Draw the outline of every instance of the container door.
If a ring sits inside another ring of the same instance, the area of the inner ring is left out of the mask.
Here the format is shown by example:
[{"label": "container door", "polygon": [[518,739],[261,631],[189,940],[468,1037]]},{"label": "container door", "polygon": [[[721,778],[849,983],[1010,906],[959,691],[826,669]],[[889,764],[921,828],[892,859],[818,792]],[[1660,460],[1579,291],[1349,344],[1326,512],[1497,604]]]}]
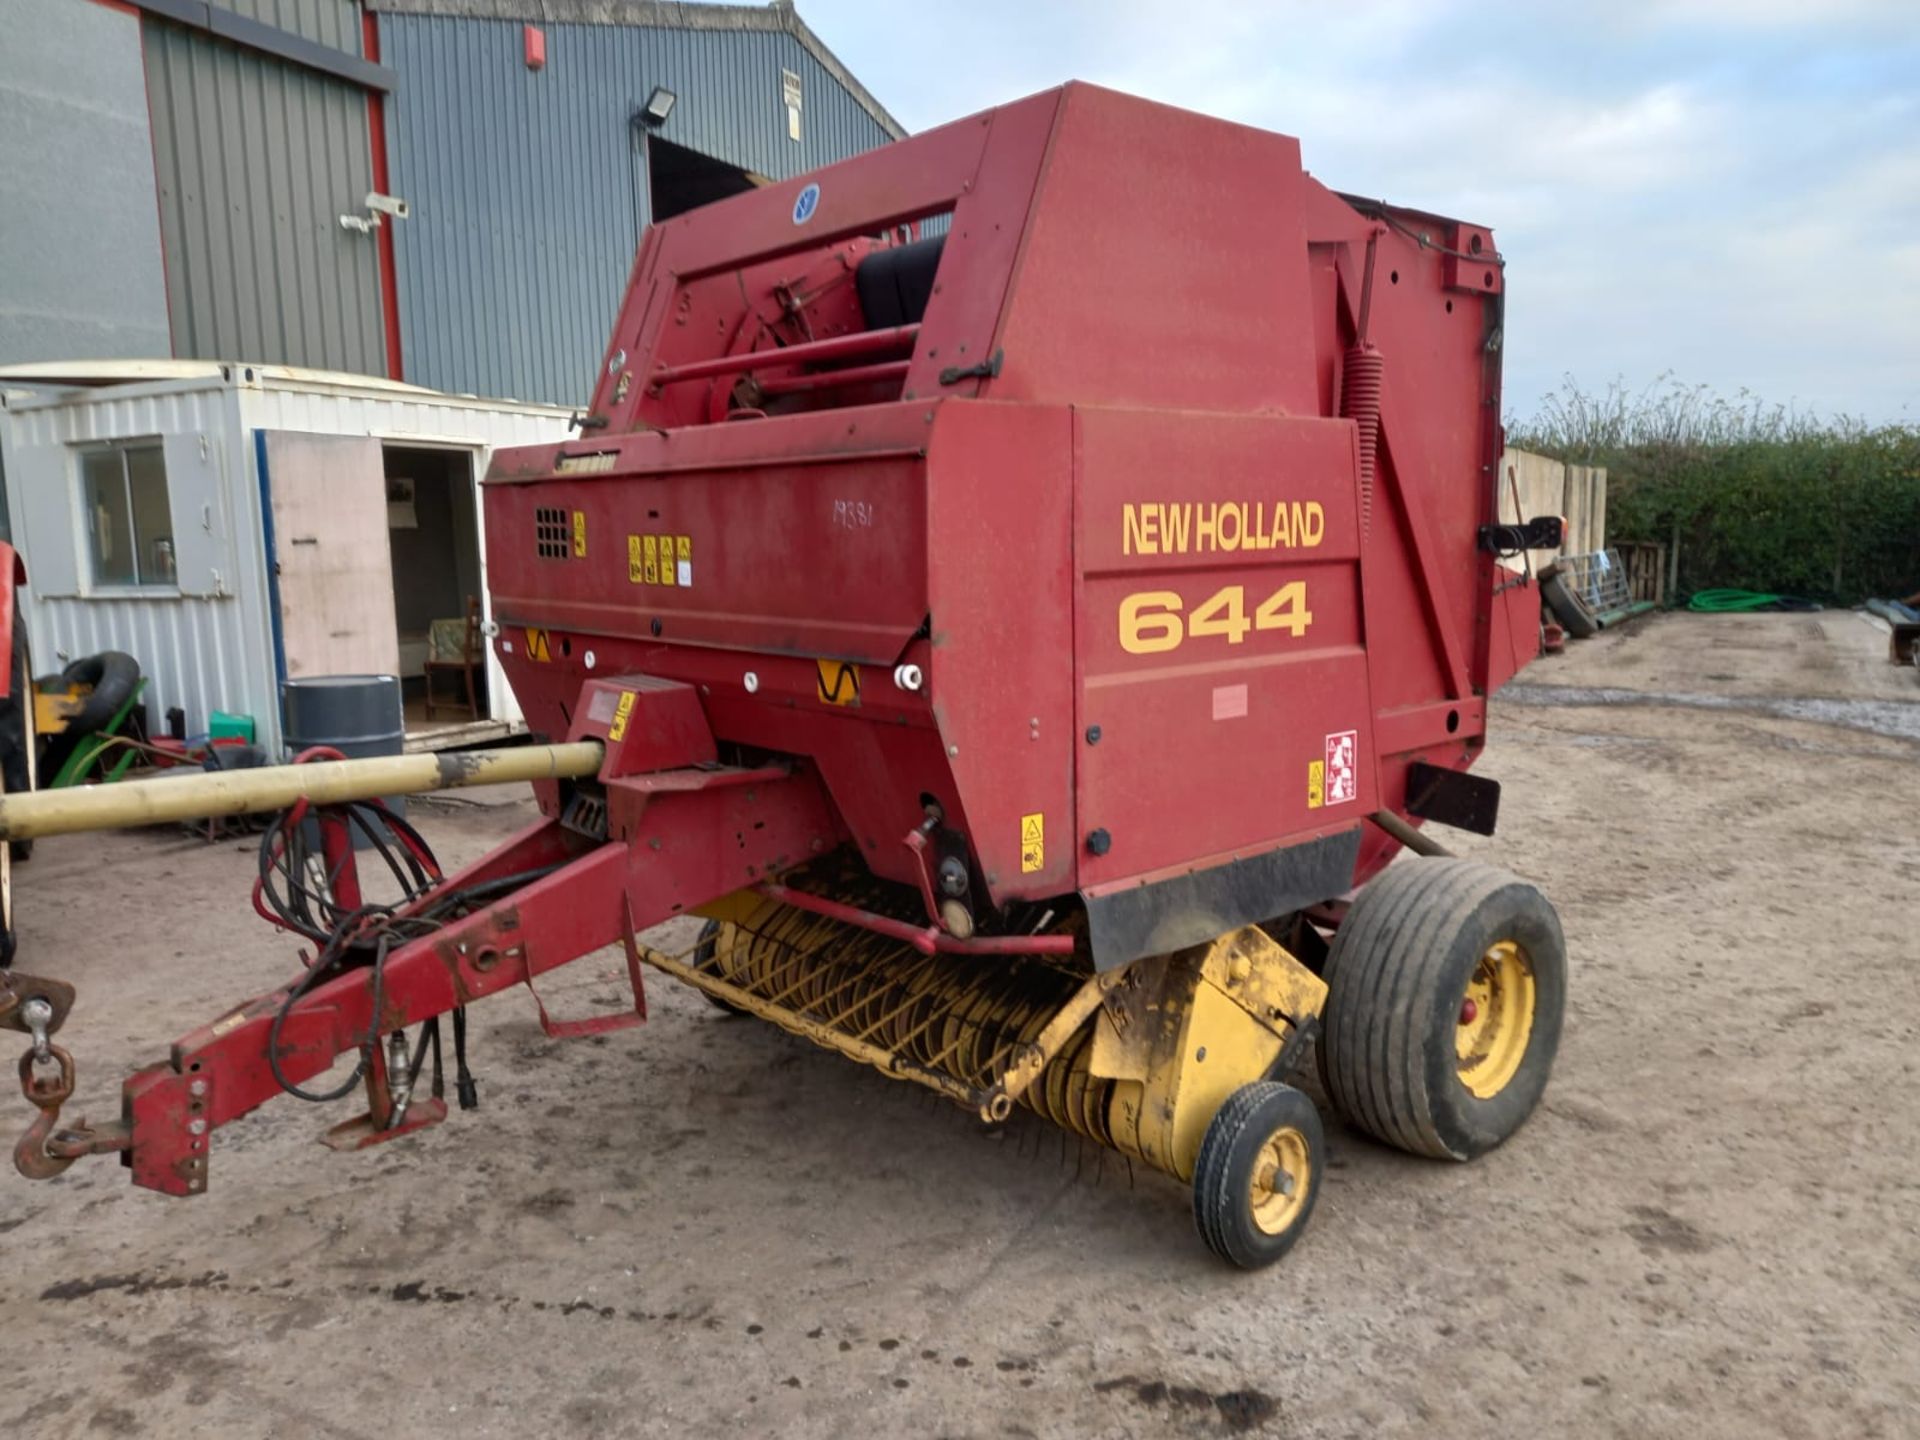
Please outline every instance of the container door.
[{"label": "container door", "polygon": [[[488,634],[483,643],[486,665],[486,686],[488,701],[488,719],[516,724],[524,721],[524,713],[501,664],[499,649]],[[483,627],[494,624],[491,592],[486,560],[485,508],[480,479],[487,469],[490,459],[490,452],[480,452],[475,458],[471,484],[472,502],[479,556],[479,584]]]},{"label": "container door", "polygon": [[397,674],[399,662],[381,442],[370,438],[262,430],[259,447],[263,496],[270,517],[267,557],[277,596],[279,646],[285,677],[354,674]]}]

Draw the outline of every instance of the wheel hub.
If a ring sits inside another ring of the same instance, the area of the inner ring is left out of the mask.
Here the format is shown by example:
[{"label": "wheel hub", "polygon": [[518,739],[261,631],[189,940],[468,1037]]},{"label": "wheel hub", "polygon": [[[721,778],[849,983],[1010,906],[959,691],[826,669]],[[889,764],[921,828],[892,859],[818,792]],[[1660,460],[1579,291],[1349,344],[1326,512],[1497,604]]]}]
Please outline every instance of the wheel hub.
[{"label": "wheel hub", "polygon": [[1535,981],[1531,961],[1523,947],[1514,941],[1500,941],[1484,952],[1468,981],[1460,1006],[1456,1035],[1456,1054],[1459,1076],[1469,1091],[1479,1099],[1490,1099],[1499,1094],[1519,1072],[1532,1032],[1535,1004]]},{"label": "wheel hub", "polygon": [[1312,1162],[1307,1138],[1298,1130],[1288,1125],[1276,1131],[1267,1139],[1253,1167],[1250,1188],[1251,1211],[1256,1225],[1268,1235],[1281,1234],[1295,1221],[1308,1196]]}]

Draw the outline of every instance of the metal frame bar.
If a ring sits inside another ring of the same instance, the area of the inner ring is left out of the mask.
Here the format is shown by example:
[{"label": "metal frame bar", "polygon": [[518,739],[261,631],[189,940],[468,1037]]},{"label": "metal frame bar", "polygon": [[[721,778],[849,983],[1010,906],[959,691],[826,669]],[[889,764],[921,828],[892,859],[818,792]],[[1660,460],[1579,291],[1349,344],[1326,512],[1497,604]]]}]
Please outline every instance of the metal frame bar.
[{"label": "metal frame bar", "polygon": [[911,346],[920,332],[920,325],[916,323],[839,336],[782,347],[722,356],[656,369],[647,383],[656,389],[667,385],[783,366],[852,358]]},{"label": "metal frame bar", "polygon": [[980,936],[963,940],[931,926],[918,926],[773,882],[764,882],[755,889],[764,897],[822,917],[836,920],[908,943],[924,954],[1019,955],[1064,955],[1073,953],[1077,942],[1072,935]]},{"label": "metal frame bar", "polygon": [[398,89],[398,75],[388,67],[201,0],[125,0],[132,7],[152,17],[174,23],[383,94]]}]

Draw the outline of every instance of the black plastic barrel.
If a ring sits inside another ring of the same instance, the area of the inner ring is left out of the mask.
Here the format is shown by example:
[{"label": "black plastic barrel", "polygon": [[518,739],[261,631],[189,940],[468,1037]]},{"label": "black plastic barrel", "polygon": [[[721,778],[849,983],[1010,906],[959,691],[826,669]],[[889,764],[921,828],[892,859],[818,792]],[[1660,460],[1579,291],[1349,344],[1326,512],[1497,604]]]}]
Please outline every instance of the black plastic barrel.
[{"label": "black plastic barrel", "polygon": [[[394,675],[311,676],[282,682],[283,731],[289,759],[314,746],[330,747],[349,759],[401,755],[404,748],[405,732],[401,681]],[[403,797],[389,797],[386,802],[397,814],[405,814]],[[366,848],[370,840],[356,828],[355,848]]]}]

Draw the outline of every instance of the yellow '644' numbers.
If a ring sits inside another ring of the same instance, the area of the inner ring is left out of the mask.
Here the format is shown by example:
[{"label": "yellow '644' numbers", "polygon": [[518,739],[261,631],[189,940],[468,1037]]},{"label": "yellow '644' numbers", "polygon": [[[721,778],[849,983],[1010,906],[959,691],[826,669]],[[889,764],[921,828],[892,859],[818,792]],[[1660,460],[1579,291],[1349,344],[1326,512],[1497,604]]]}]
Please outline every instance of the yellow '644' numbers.
[{"label": "yellow '644' numbers", "polygon": [[1186,613],[1182,595],[1166,590],[1137,592],[1122,599],[1119,612],[1120,639],[1123,649],[1134,654],[1152,654],[1175,650],[1189,637],[1222,637],[1230,644],[1241,644],[1250,632],[1280,630],[1300,638],[1310,627],[1313,617],[1307,606],[1305,581],[1295,580],[1283,584],[1247,615],[1245,588],[1239,584],[1224,587]]}]

